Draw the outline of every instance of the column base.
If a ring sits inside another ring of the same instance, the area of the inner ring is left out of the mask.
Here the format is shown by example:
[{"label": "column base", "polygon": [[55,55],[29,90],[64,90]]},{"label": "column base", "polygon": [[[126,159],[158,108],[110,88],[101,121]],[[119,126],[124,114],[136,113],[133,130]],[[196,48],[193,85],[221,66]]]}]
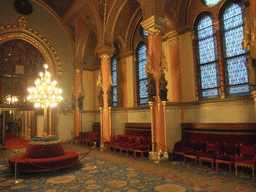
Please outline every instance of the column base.
[{"label": "column base", "polygon": [[101,152],[105,150],[106,150],[106,148],[102,142],[100,145],[100,150]]},{"label": "column base", "polygon": [[149,160],[155,162],[153,163],[158,164],[160,163],[169,161],[169,156],[168,152],[163,152],[160,150],[157,152],[149,152]]}]

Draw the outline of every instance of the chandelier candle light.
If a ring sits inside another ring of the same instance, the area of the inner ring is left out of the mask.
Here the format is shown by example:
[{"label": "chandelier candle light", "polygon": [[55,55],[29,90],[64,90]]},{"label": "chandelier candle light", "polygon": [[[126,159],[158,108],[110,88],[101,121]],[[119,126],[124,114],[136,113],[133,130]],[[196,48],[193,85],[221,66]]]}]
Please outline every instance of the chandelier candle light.
[{"label": "chandelier candle light", "polygon": [[63,100],[62,95],[61,97],[62,90],[59,88],[57,88],[57,82],[55,81],[51,81],[51,74],[47,71],[48,67],[47,63],[44,65],[45,71],[45,73],[40,72],[39,75],[42,78],[35,81],[35,87],[30,88],[28,89],[29,95],[27,98],[30,102],[34,103],[36,108],[40,107],[44,108],[44,120],[43,137],[51,137],[52,131],[48,129],[47,111],[48,107],[55,108],[59,102]]}]

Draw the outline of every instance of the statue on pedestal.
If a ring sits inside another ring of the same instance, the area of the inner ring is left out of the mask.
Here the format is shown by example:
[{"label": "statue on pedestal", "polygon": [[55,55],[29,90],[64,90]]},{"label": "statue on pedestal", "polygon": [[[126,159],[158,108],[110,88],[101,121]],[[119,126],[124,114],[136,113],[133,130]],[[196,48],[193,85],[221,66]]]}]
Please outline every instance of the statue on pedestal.
[{"label": "statue on pedestal", "polygon": [[153,79],[152,74],[149,73],[148,78],[147,93],[148,91],[148,101],[154,101],[154,96],[156,96],[156,87],[154,77]]},{"label": "statue on pedestal", "polygon": [[112,107],[113,105],[113,87],[111,84],[107,92],[108,96],[108,107]]},{"label": "statue on pedestal", "polygon": [[159,81],[159,95],[162,101],[167,101],[167,91],[168,93],[167,85],[168,83],[166,79],[165,78],[165,73],[162,73],[160,78]]},{"label": "statue on pedestal", "polygon": [[97,96],[99,101],[99,106],[102,107],[103,107],[104,104],[103,99],[103,95],[104,93],[102,87],[100,89],[99,95]]}]

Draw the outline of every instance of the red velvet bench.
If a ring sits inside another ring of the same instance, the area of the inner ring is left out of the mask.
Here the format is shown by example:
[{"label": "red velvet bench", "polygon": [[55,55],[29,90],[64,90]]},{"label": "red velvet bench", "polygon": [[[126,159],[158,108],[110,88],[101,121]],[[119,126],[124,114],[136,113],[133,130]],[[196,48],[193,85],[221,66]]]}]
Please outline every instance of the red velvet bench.
[{"label": "red velvet bench", "polygon": [[[55,142],[50,142],[40,143],[40,142],[37,144],[33,143],[28,146],[25,153],[22,153],[18,154],[17,163],[17,171],[20,172],[33,172],[52,171],[72,166],[78,162],[78,156],[79,156],[77,152],[72,150],[64,150],[62,143],[58,141],[53,141]],[[14,170],[15,168],[15,155],[9,159],[9,164],[11,169]]]}]

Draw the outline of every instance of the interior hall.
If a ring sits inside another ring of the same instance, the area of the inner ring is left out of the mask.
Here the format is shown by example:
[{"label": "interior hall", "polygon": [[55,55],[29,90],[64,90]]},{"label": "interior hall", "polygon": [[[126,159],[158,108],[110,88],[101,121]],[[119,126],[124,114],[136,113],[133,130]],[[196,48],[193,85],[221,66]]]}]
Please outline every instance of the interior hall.
[{"label": "interior hall", "polygon": [[[36,190],[28,178],[16,183],[16,172],[35,173],[58,169],[57,177],[64,177],[60,173],[68,167],[75,170],[77,175],[67,176],[70,172],[64,174],[68,178],[67,185],[76,186],[78,191],[88,190],[109,191],[115,190],[128,191],[215,191],[256,191],[254,168],[256,164],[256,0],[0,0],[0,143],[2,151],[2,157],[7,156],[8,169],[4,169],[4,160],[1,160],[0,171],[15,171],[15,179],[11,178],[0,180],[0,188],[7,191],[18,190]],[[148,182],[150,176],[143,175],[135,180],[122,176],[98,183],[96,171],[95,180],[88,180],[78,170],[78,163],[84,171],[95,160],[95,171],[105,170],[104,165],[110,162],[119,165],[118,170],[123,170],[126,165],[136,171],[144,170],[143,174],[158,175],[163,181],[139,186],[138,181]],[[218,174],[223,174],[231,179],[231,183],[210,184]],[[46,175],[44,182],[58,182],[52,176]],[[56,191],[69,190],[74,189],[57,186]],[[69,184],[79,180],[84,185]],[[199,180],[205,179],[208,173],[205,186]],[[81,150],[85,152],[80,164]],[[44,191],[53,190],[53,186],[49,187]],[[75,150],[68,150],[67,144]],[[182,170],[177,174],[174,169]],[[17,150],[20,157],[15,157]],[[10,179],[13,183],[5,184]]]}]

